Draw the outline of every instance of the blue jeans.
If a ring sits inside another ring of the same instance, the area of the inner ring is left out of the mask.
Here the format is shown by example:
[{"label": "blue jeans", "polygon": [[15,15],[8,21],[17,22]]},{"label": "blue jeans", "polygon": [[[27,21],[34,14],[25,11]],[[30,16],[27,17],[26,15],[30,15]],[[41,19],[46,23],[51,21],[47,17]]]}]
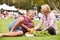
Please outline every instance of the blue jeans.
[{"label": "blue jeans", "polygon": [[[8,28],[9,30],[10,31],[18,19],[16,19],[10,23]],[[21,30],[22,32],[22,27],[20,26],[14,30],[15,32]]]}]

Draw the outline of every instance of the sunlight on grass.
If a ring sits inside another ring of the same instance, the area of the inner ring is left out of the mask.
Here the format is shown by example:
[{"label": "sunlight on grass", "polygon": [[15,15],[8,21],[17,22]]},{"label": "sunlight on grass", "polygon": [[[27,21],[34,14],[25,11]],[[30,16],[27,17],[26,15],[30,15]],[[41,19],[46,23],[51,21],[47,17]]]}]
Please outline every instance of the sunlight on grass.
[{"label": "sunlight on grass", "polygon": [[[4,37],[0,38],[0,40],[60,40],[60,33],[59,35],[49,36],[40,36],[28,37],[24,36],[14,37]],[[10,18],[6,19],[8,20],[3,19],[5,20],[0,20],[0,33],[4,33],[8,32],[8,27],[9,23],[14,19]],[[34,24],[36,27],[39,22],[39,20],[33,20],[34,22]],[[57,21],[57,25],[60,32],[60,21]],[[43,24],[43,26],[44,26],[44,25]]]}]

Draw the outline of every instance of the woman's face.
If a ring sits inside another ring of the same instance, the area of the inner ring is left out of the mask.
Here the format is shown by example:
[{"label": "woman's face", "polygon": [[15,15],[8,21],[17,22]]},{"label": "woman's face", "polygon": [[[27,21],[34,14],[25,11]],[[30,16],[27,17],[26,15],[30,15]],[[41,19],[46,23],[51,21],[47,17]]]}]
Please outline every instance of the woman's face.
[{"label": "woman's face", "polygon": [[31,12],[27,15],[32,19],[34,18],[34,12],[33,11],[29,11]]},{"label": "woman's face", "polygon": [[41,13],[42,13],[46,15],[48,14],[48,12],[46,8],[41,8]]}]

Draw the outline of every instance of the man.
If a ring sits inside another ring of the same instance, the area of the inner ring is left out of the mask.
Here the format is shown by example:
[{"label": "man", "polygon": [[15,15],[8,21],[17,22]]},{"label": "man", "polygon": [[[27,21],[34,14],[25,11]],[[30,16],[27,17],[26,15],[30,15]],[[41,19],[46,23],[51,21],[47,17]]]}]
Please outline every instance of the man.
[{"label": "man", "polygon": [[0,37],[5,36],[9,36],[13,37],[18,36],[26,34],[25,33],[30,31],[30,28],[34,28],[34,22],[33,24],[32,20],[34,17],[34,11],[32,10],[28,10],[27,15],[28,16],[22,16],[15,20],[11,23],[10,23],[9,27],[9,31],[11,32],[5,33],[0,34]]}]

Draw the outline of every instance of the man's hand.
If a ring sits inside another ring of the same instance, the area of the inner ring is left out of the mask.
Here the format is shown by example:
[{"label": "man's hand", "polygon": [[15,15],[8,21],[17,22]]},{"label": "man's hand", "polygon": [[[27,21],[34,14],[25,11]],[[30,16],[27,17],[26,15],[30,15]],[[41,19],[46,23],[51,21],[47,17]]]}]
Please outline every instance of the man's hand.
[{"label": "man's hand", "polygon": [[27,28],[28,33],[30,30],[30,28]]},{"label": "man's hand", "polygon": [[34,32],[34,28],[31,28],[29,33],[32,34]]}]

